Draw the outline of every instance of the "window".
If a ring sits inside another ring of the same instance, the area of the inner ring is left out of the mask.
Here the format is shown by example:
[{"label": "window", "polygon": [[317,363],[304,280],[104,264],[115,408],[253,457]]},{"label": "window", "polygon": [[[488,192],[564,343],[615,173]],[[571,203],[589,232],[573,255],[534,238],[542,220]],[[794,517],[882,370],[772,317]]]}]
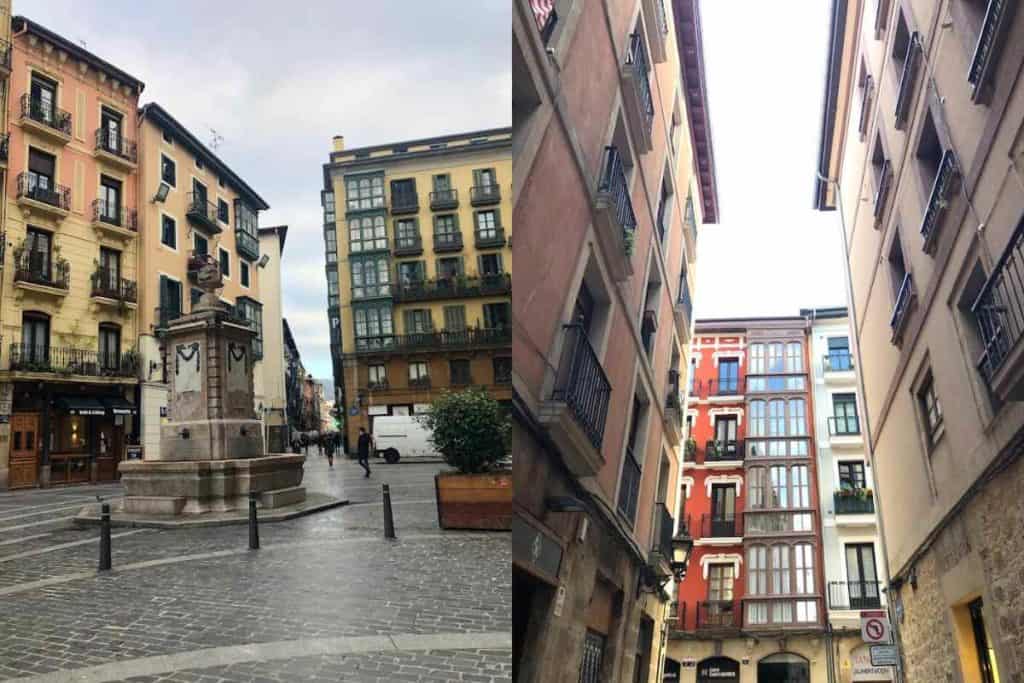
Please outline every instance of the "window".
[{"label": "window", "polygon": [[447,244],[457,244],[461,238],[458,225],[457,216],[453,214],[448,214],[444,215],[439,215],[434,217],[434,238],[436,243],[444,245]]},{"label": "window", "polygon": [[787,468],[780,465],[778,466],[773,466],[769,468],[770,483],[769,497],[767,503],[767,507],[772,508],[785,508],[789,507],[789,500],[787,482]]},{"label": "window", "polygon": [[404,325],[406,334],[418,334],[429,333],[433,331],[433,325],[430,309],[413,309],[404,311]]},{"label": "window", "polygon": [[227,202],[222,199],[218,198],[218,220],[226,224],[230,222],[229,211],[229,206]]},{"label": "window", "polygon": [[766,471],[764,467],[753,467],[748,470],[747,475],[748,493],[746,502],[748,507],[753,509],[765,507],[766,481]]},{"label": "window", "polygon": [[719,393],[725,393],[732,394],[738,392],[738,379],[739,363],[738,359],[732,358],[728,359],[720,359],[719,364]]},{"label": "window", "polygon": [[772,343],[767,345],[767,373],[779,373],[784,372],[783,350],[784,346],[782,343]]},{"label": "window", "polygon": [[848,337],[831,337],[827,339],[828,349],[828,355],[826,361],[826,369],[833,371],[842,371],[851,370],[853,366],[852,359],[849,348],[849,342]]},{"label": "window", "polygon": [[176,162],[167,156],[162,154],[161,157],[161,180],[172,187],[176,187]]},{"label": "window", "polygon": [[790,550],[789,546],[778,544],[771,547],[771,593],[781,595],[788,594],[791,592],[789,559]]},{"label": "window", "polygon": [[814,570],[813,549],[811,544],[805,543],[800,543],[793,546],[795,575],[795,592],[802,594],[813,594],[815,590],[814,585]]},{"label": "window", "polygon": [[485,211],[480,211],[476,213],[476,222],[477,236],[482,239],[496,239],[498,235],[497,230],[500,225],[500,221],[498,217],[498,212],[494,210],[489,210]]},{"label": "window", "polygon": [[120,327],[112,324],[104,323],[99,325],[98,339],[99,359],[101,368],[105,370],[116,370],[120,365]]},{"label": "window", "polygon": [[473,171],[474,177],[474,185],[486,188],[490,188],[496,184],[496,178],[494,168],[489,168],[487,169],[477,169]]},{"label": "window", "polygon": [[902,8],[897,12],[897,24],[892,46],[892,62],[895,72],[896,81],[898,85],[900,80],[910,45],[911,36]]},{"label": "window", "polygon": [[857,461],[847,461],[838,463],[839,483],[840,489],[845,490],[866,488],[865,467],[863,462]]},{"label": "window", "polygon": [[429,372],[427,362],[421,361],[413,361],[409,363],[409,377],[410,383],[422,383],[429,380]]},{"label": "window", "polygon": [[502,255],[499,253],[489,253],[479,255],[479,273],[483,276],[495,276],[503,274]]},{"label": "window", "polygon": [[205,168],[205,164],[201,158],[197,157],[195,159],[195,165],[198,170],[202,170]]},{"label": "window", "polygon": [[31,227],[27,229],[26,242],[26,253],[21,259],[27,259],[27,263],[18,266],[22,268],[26,267],[33,274],[49,281],[52,275],[51,268],[52,264],[51,251],[53,237],[51,233]]},{"label": "window", "polygon": [[28,195],[37,197],[44,201],[51,203],[50,199],[56,188],[55,173],[56,157],[52,155],[30,147],[29,152],[28,177]]},{"label": "window", "polygon": [[26,312],[23,315],[22,331],[20,351],[24,359],[30,362],[44,363],[49,361],[49,345],[50,317],[42,313]]},{"label": "window", "polygon": [[670,182],[671,178],[666,167],[660,190],[659,202],[657,210],[656,225],[661,242],[663,243],[671,225],[671,200],[672,194]]},{"label": "window", "polygon": [[460,277],[464,274],[463,259],[460,257],[447,257],[438,259],[436,265],[437,279],[454,279]]},{"label": "window", "polygon": [[166,215],[162,215],[161,226],[161,235],[160,239],[162,244],[172,249],[177,249],[176,230],[176,221],[171,217]]},{"label": "window", "polygon": [[802,345],[798,342],[791,342],[786,344],[786,366],[787,372],[803,372],[803,362]]},{"label": "window", "polygon": [[378,257],[353,258],[350,262],[352,283],[352,295],[353,299],[370,297],[387,296],[391,295],[389,262],[386,254]]},{"label": "window", "polygon": [[768,402],[768,427],[767,436],[783,436],[786,434],[785,413],[785,401],[779,399]]},{"label": "window", "polygon": [[792,507],[797,508],[808,508],[811,506],[809,493],[810,489],[808,477],[808,469],[806,465],[796,465],[791,467],[790,472],[792,492]]},{"label": "window", "polygon": [[470,361],[466,359],[453,359],[449,361],[450,376],[452,385],[468,385],[472,383],[470,368]]},{"label": "window", "polygon": [[438,174],[433,176],[432,181],[433,190],[436,192],[446,192],[451,189],[451,182],[449,174]]},{"label": "window", "polygon": [[408,218],[404,219],[396,219],[394,224],[395,234],[395,245],[396,249],[405,248],[414,248],[418,246],[420,242],[418,220],[414,218]]},{"label": "window", "polygon": [[222,248],[219,248],[219,256],[220,270],[224,277],[230,277],[230,253],[226,250]]},{"label": "window", "polygon": [[769,592],[767,588],[768,584],[767,548],[763,546],[751,546],[748,550],[747,594],[756,595],[765,595]]},{"label": "window", "polygon": [[444,313],[445,331],[457,332],[466,330],[465,305],[449,305],[444,307]]},{"label": "window", "polygon": [[990,635],[986,626],[983,613],[983,601],[980,597],[968,603],[968,608],[977,661],[981,676],[982,683],[999,683],[999,676],[995,653]]},{"label": "window", "polygon": [[804,399],[793,399],[788,402],[789,414],[789,435],[806,435],[806,424],[805,403]]},{"label": "window", "polygon": [[30,88],[30,114],[33,119],[45,122],[52,125],[56,120],[57,85],[53,81],[33,73]]},{"label": "window", "polygon": [[250,285],[250,267],[248,263],[240,260],[239,268],[240,276],[240,283],[242,287],[248,288]]},{"label": "window", "polygon": [[767,434],[766,423],[766,402],[762,400],[755,400],[750,402],[749,407],[750,411],[749,436],[764,436]]},{"label": "window", "polygon": [[398,263],[398,281],[403,284],[420,283],[425,280],[425,262],[421,261],[405,261]]},{"label": "window", "polygon": [[382,338],[389,337],[394,334],[392,318],[392,313],[390,307],[373,307],[369,308],[355,308],[353,315],[357,348],[367,348],[381,345]]},{"label": "window", "polygon": [[718,447],[721,455],[735,455],[738,424],[737,416],[733,415],[717,416],[715,419],[715,439],[718,443]]},{"label": "window", "polygon": [[366,176],[346,179],[346,210],[354,211],[385,208],[383,176],[378,175],[371,177]]},{"label": "window", "polygon": [[368,365],[368,386],[371,388],[379,388],[387,386],[386,366],[382,364]]},{"label": "window", "polygon": [[248,297],[238,297],[236,305],[237,309],[244,319],[250,323],[256,333],[252,343],[254,361],[263,358],[262,314],[262,303]]},{"label": "window", "polygon": [[618,502],[617,506],[619,511],[630,525],[634,524],[636,514],[642,470],[643,446],[641,435],[641,425],[646,412],[646,405],[635,395],[632,402],[632,410],[626,451],[620,476]]},{"label": "window", "polygon": [[338,307],[340,304],[339,277],[337,270],[332,269],[327,271],[328,295],[329,303],[329,307]]},{"label": "window", "polygon": [[170,133],[166,130],[162,130],[162,138],[165,143],[169,144],[173,144],[173,139]]},{"label": "window", "polygon": [[893,298],[894,302],[897,300],[907,274],[905,263],[899,236],[899,232],[897,228],[894,235],[890,249],[888,259],[890,274],[893,290]]},{"label": "window", "polygon": [[415,179],[391,180],[391,199],[393,207],[408,207],[418,205],[418,198],[416,188]]},{"label": "window", "polygon": [[97,207],[101,220],[107,223],[115,225],[121,225],[120,217],[122,185],[120,181],[106,176],[101,175]]},{"label": "window", "polygon": [[876,608],[880,606],[879,586],[876,569],[874,547],[872,543],[859,543],[845,545],[845,560],[847,572],[847,587],[850,600],[850,608],[855,609]]},{"label": "window", "polygon": [[121,252],[116,250],[101,246],[99,256],[99,264],[97,276],[98,282],[94,283],[94,287],[98,284],[102,289],[114,292],[119,292],[121,273]]},{"label": "window", "polygon": [[160,305],[161,313],[160,318],[161,326],[166,326],[166,323],[181,316],[183,310],[182,303],[182,286],[180,282],[171,279],[161,274],[160,279]]},{"label": "window", "polygon": [[916,165],[922,185],[925,197],[927,201],[940,167],[944,151],[931,111],[926,108],[915,156],[917,161]]},{"label": "window", "polygon": [[497,357],[492,360],[495,384],[511,384],[512,378],[512,359],[509,357]]},{"label": "window", "polygon": [[337,234],[335,229],[333,226],[325,227],[324,233],[325,249],[326,264],[333,264],[337,262]]},{"label": "window", "polygon": [[225,182],[223,177],[218,175],[217,179],[219,187],[224,188],[225,186]]},{"label": "window", "polygon": [[384,215],[368,216],[351,218],[348,222],[349,232],[350,252],[355,253],[374,250],[385,250],[388,246]]},{"label": "window", "polygon": [[204,216],[208,216],[207,208],[208,202],[208,198],[207,189],[205,185],[197,179],[193,177],[192,182],[192,190],[193,196],[190,207],[196,210],[203,212]]},{"label": "window", "polygon": [[748,374],[763,374],[765,371],[765,348],[764,344],[757,343],[750,346],[749,351],[750,355],[749,360]]},{"label": "window", "polygon": [[730,563],[726,564],[710,564],[708,567],[708,600],[714,602],[731,602],[733,598],[734,565]]},{"label": "window", "polygon": [[830,433],[837,435],[851,435],[860,433],[859,422],[856,405],[856,395],[851,393],[844,394],[833,394],[833,415]]},{"label": "window", "polygon": [[197,255],[209,255],[209,243],[207,238],[197,233],[193,233],[193,242],[194,250]]},{"label": "window", "polygon": [[930,448],[934,446],[943,433],[943,415],[941,405],[936,395],[933,377],[929,371],[917,393],[918,402],[922,417],[927,443]]},{"label": "window", "polygon": [[511,327],[510,314],[510,305],[507,303],[492,303],[483,305],[484,323],[484,327],[488,329],[507,329]]}]

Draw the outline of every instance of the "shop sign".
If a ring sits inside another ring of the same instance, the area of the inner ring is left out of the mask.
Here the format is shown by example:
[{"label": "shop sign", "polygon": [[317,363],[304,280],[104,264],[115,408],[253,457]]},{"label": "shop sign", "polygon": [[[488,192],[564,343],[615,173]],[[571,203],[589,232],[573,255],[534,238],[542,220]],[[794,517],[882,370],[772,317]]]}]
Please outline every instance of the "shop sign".
[{"label": "shop sign", "polygon": [[528,567],[532,568],[553,579],[557,578],[562,557],[562,548],[560,544],[543,532],[516,516],[512,521],[512,548],[514,560]]},{"label": "shop sign", "polygon": [[888,667],[897,665],[898,652],[895,645],[870,645],[870,658],[872,666],[883,667]]},{"label": "shop sign", "polygon": [[721,681],[739,681],[739,663],[735,660],[725,657],[713,657],[704,660],[699,663],[697,670],[697,677],[698,683]]},{"label": "shop sign", "polygon": [[681,676],[681,663],[670,658],[666,658],[663,675],[663,683],[679,683]]},{"label": "shop sign", "polygon": [[367,414],[373,416],[384,416],[388,415],[388,406],[369,406],[367,409]]},{"label": "shop sign", "polygon": [[[851,652],[850,657],[852,670],[851,679],[854,683],[883,681],[888,682],[892,680],[892,670],[887,666],[878,666],[873,664],[870,649],[877,646],[862,645]],[[890,648],[895,646],[881,646]]]},{"label": "shop sign", "polygon": [[143,460],[143,447],[140,445],[128,445],[126,448],[126,460],[132,461],[133,460]]}]

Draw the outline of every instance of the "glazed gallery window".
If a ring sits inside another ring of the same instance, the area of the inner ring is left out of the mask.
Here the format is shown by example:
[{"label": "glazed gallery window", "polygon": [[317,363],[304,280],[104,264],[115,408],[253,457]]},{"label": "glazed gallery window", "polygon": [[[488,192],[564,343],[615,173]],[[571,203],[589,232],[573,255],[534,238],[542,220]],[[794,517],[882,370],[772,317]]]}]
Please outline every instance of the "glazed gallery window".
[{"label": "glazed gallery window", "polygon": [[371,177],[352,178],[346,179],[346,210],[351,211],[375,209],[383,208],[385,204],[384,178],[380,175]]},{"label": "glazed gallery window", "polygon": [[800,375],[780,375],[776,376],[748,376],[746,382],[746,393],[780,392],[787,391],[805,391],[805,385],[804,377]]},{"label": "glazed gallery window", "polygon": [[780,440],[756,440],[748,438],[745,442],[748,458],[770,457],[807,457],[808,453],[807,440],[792,440],[788,441]]},{"label": "glazed gallery window", "polygon": [[[813,547],[806,543],[792,544],[776,544],[769,547],[759,545],[748,548],[747,555],[748,567],[747,594],[753,596],[768,596],[811,595],[815,594],[814,581]],[[751,624],[813,622],[817,620],[817,600],[801,600],[779,599],[747,603],[747,622]]]},{"label": "glazed gallery window", "polygon": [[332,264],[337,262],[337,235],[334,226],[332,225],[326,227],[324,231],[325,249],[326,263]]},{"label": "glazed gallery window", "polygon": [[749,350],[749,357],[748,374],[763,374],[765,370],[765,345],[759,343],[750,345]]},{"label": "glazed gallery window", "polygon": [[750,422],[748,436],[801,436],[806,435],[806,402],[802,399],[791,399],[787,401],[782,399],[774,399],[770,401],[756,400],[749,402]]},{"label": "glazed gallery window", "polygon": [[394,334],[391,307],[378,307],[376,308],[355,308],[353,316],[358,348],[367,348],[373,346],[381,346],[386,339]]},{"label": "glazed gallery window", "polygon": [[802,345],[797,342],[791,342],[786,344],[786,370],[789,372],[803,372],[803,358]]},{"label": "glazed gallery window", "polygon": [[769,373],[780,373],[784,371],[784,360],[783,355],[784,345],[781,343],[772,343],[767,345],[767,366],[766,371]]},{"label": "glazed gallery window", "polygon": [[351,260],[352,295],[353,299],[383,296],[390,296],[391,292],[390,283],[390,269],[387,255],[378,257],[355,259]]},{"label": "glazed gallery window", "polygon": [[777,465],[769,467],[752,467],[747,471],[748,490],[747,505],[748,509],[805,509],[810,507],[810,491],[807,465]]},{"label": "glazed gallery window", "polygon": [[386,250],[388,246],[384,215],[366,216],[353,218],[348,221],[350,253],[355,253],[376,250]]}]

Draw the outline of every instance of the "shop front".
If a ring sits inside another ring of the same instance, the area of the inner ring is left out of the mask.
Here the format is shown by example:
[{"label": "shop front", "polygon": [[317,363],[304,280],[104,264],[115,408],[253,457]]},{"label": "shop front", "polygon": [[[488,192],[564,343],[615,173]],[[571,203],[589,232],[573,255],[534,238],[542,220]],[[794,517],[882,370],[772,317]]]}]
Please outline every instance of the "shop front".
[{"label": "shop front", "polygon": [[33,383],[15,383],[11,419],[11,465],[17,467],[17,478],[11,477],[10,488],[63,485],[118,480],[118,462],[124,458],[125,448],[136,439],[137,406],[123,395],[132,388],[119,385],[81,385]]}]

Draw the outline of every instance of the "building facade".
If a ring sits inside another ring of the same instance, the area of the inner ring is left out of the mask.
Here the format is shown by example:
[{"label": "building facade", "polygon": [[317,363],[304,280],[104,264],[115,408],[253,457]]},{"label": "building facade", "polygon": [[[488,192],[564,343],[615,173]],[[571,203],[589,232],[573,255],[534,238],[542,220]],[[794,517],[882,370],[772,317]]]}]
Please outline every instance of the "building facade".
[{"label": "building facade", "polygon": [[7,124],[4,218],[3,228],[6,251],[0,287],[0,319],[4,343],[0,355],[0,405],[5,411],[7,438],[0,439],[0,489],[115,479],[124,445],[138,437],[137,408],[138,259],[136,110],[143,83],[74,43],[25,18],[0,17],[10,27],[11,39],[6,55],[9,77],[4,92]]},{"label": "building facade", "polygon": [[264,423],[265,441],[267,452],[274,453],[286,452],[290,441],[288,433],[286,386],[286,365],[284,335],[283,320],[281,293],[281,266],[288,229],[287,225],[259,228],[260,259],[254,265],[260,272],[262,313],[265,323],[262,327],[262,377],[255,383],[257,410]]},{"label": "building facade", "polygon": [[360,427],[372,430],[374,416],[421,413],[439,391],[470,386],[485,387],[490,395],[501,401],[511,400],[511,208],[512,142],[510,129],[497,129],[346,150],[343,137],[336,137],[329,163],[324,166],[325,244],[337,405],[346,407],[345,429],[347,444],[354,448]]},{"label": "building facade", "polygon": [[289,438],[289,444],[292,438],[291,433],[302,430],[302,388],[306,374],[297,345],[291,332],[287,319],[282,319],[284,354],[286,410]]},{"label": "building facade", "polygon": [[699,225],[717,222],[718,204],[703,65],[700,18],[695,0],[517,2],[513,12],[513,210],[518,232],[514,252],[519,269],[514,295],[513,382],[514,386],[513,681],[661,681],[673,584],[671,558],[680,512],[684,385],[690,355],[692,298]]},{"label": "building facade", "polygon": [[954,0],[938,2],[865,0],[833,3],[825,96],[814,203],[819,210],[836,210],[844,244],[854,348],[861,361],[865,433],[890,580],[889,596],[907,681],[1007,682],[1024,677],[1024,603],[1020,599],[1020,568],[1024,562],[1024,537],[1020,534],[1024,408],[1021,403],[1021,260],[1024,208],[1024,100],[1019,82],[1024,56],[1024,16],[1015,3]]}]

